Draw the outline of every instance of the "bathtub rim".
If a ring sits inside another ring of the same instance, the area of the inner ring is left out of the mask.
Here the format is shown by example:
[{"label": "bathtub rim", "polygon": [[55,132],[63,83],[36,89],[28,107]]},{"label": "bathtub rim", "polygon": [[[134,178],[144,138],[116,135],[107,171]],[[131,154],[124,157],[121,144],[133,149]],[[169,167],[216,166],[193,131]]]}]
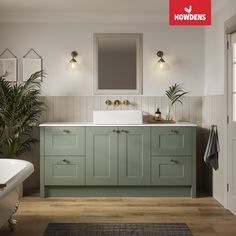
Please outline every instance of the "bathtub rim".
[{"label": "bathtub rim", "polygon": [[1,185],[5,185],[5,187],[0,188],[0,199],[5,196],[15,188],[24,182],[24,180],[30,176],[34,171],[34,167],[33,164],[27,161],[19,159],[12,159],[2,158],[0,161],[1,163],[1,160],[7,161],[11,161],[12,160],[18,162],[24,163],[25,165],[21,170],[16,173],[5,182],[7,183],[0,183]]},{"label": "bathtub rim", "polygon": [[[9,182],[10,182],[17,176],[19,172],[23,171],[29,164],[29,163],[31,164],[30,162],[23,160],[19,159],[7,158],[0,158],[0,164],[1,162],[1,161],[10,162],[14,162],[13,166],[14,165],[16,164],[14,163],[20,163],[21,167],[20,165],[21,168],[6,180],[1,182],[1,178],[0,181],[0,185],[5,185],[7,186]],[[0,168],[1,170],[1,165]]]}]

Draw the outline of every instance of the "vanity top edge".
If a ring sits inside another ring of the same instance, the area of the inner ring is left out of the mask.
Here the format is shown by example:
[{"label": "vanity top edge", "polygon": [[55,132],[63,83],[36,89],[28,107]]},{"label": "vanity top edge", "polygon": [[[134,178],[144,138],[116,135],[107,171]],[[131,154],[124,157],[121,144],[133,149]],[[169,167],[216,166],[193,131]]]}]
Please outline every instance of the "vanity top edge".
[{"label": "vanity top edge", "polygon": [[70,127],[77,126],[94,126],[98,127],[111,126],[135,126],[150,127],[154,127],[158,126],[163,127],[167,126],[192,127],[197,127],[197,124],[195,124],[187,122],[168,123],[162,124],[164,123],[152,123],[134,124],[95,124],[91,122],[92,123],[74,122],[50,122],[46,123],[42,123],[38,125],[41,127],[51,127],[56,126],[54,127],[61,126],[72,126]]}]

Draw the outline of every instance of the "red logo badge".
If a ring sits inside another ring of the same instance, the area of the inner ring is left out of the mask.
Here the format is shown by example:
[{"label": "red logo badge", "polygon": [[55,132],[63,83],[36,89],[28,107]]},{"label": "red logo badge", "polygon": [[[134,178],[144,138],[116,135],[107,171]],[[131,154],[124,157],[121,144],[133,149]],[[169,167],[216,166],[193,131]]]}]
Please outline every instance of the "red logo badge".
[{"label": "red logo badge", "polygon": [[172,25],[211,25],[211,0],[169,0],[169,24]]}]

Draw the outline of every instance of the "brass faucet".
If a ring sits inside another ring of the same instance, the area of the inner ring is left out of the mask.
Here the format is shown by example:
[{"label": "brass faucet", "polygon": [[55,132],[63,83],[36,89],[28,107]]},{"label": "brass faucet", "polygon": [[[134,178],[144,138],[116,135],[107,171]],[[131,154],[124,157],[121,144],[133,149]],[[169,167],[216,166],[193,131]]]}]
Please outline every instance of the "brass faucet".
[{"label": "brass faucet", "polygon": [[119,100],[115,100],[113,104],[115,105],[113,106],[119,106],[123,103]]},{"label": "brass faucet", "polygon": [[108,106],[115,105],[113,106],[118,106],[122,105],[122,104],[127,106],[130,105],[130,101],[128,100],[127,99],[122,102],[123,101],[119,100],[118,99],[113,102],[112,101],[108,99],[108,100],[105,101],[105,104]]},{"label": "brass faucet", "polygon": [[130,105],[130,101],[126,99],[126,100],[123,101],[123,105],[127,105],[126,106]]},{"label": "brass faucet", "polygon": [[108,100],[105,101],[105,104],[109,106],[113,105],[112,104],[112,101],[108,99]]}]

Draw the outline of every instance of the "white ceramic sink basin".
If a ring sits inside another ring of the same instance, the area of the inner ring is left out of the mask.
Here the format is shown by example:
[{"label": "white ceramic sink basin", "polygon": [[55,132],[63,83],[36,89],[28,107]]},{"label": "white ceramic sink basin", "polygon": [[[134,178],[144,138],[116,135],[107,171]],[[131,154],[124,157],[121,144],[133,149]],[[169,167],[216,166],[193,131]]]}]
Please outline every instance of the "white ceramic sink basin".
[{"label": "white ceramic sink basin", "polygon": [[94,111],[93,114],[93,122],[96,124],[115,124],[113,125],[122,124],[142,124],[143,122],[142,111],[138,110],[111,110],[107,111]]}]

